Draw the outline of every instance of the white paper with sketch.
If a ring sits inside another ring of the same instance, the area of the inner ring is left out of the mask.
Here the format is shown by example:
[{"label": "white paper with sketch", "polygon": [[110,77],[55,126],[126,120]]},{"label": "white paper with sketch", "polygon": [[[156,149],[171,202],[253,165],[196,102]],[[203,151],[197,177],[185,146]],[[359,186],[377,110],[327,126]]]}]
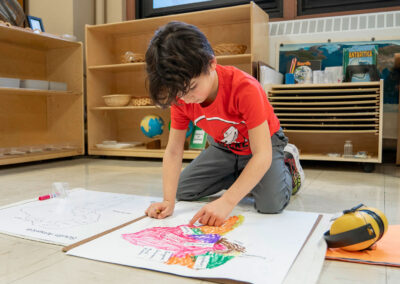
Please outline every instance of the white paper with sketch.
[{"label": "white paper with sketch", "polygon": [[270,214],[266,215],[242,210],[235,210],[232,215],[221,227],[197,226],[191,226],[187,224],[193,216],[204,204],[185,202],[178,202],[173,216],[162,220],[146,218],[80,246],[70,250],[67,254],[90,259],[171,273],[183,276],[203,278],[225,278],[256,283],[281,283],[301,249],[317,220],[319,215],[315,213],[285,211],[280,214]]},{"label": "white paper with sketch", "polygon": [[7,234],[54,244],[67,245],[71,244],[119,225],[144,215],[144,212],[151,202],[157,202],[162,198],[102,192],[98,192],[81,189],[70,190],[68,198],[64,199],[58,198],[54,198],[42,201],[32,200],[0,208],[0,233]]}]

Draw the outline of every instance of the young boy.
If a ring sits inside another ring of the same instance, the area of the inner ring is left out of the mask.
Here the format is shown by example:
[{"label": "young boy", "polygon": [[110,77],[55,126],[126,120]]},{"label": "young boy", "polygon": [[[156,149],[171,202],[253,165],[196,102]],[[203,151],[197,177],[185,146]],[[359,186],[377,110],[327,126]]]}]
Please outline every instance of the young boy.
[{"label": "young boy", "polygon": [[[150,204],[145,214],[154,218],[165,218],[173,213],[176,200],[194,200],[217,193],[223,189],[228,189],[221,197],[207,204],[191,218],[190,225],[198,221],[205,225],[220,226],[243,197],[250,193],[254,196],[256,209],[261,213],[280,213],[287,205],[292,193],[296,193],[304,179],[304,175],[298,159],[297,149],[294,145],[288,144],[290,152],[283,153],[288,141],[280,128],[280,124],[266,95],[258,81],[246,73],[234,67],[218,65],[212,49],[205,35],[195,26],[179,22],[171,22],[156,31],[147,51],[146,58],[150,95],[153,101],[161,107],[171,106],[171,127],[168,142],[163,159],[163,188],[164,198],[163,202]],[[210,146],[205,150],[181,172],[186,130],[190,121],[208,133]]]}]

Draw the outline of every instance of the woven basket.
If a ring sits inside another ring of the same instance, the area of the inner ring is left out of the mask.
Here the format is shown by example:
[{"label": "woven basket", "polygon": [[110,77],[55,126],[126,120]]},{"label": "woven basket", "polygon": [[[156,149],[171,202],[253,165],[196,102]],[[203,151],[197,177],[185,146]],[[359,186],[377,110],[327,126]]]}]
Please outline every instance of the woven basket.
[{"label": "woven basket", "polygon": [[112,107],[118,107],[125,106],[130,102],[131,96],[132,95],[124,94],[115,94],[113,95],[109,95],[103,96],[103,98],[105,102],[106,105]]},{"label": "woven basket", "polygon": [[0,24],[3,25],[8,26],[6,27],[10,27],[13,25],[9,22],[1,21],[0,19]]},{"label": "woven basket", "polygon": [[231,55],[244,54],[247,48],[247,46],[246,45],[231,43],[223,43],[215,46],[213,49],[216,56],[223,55]]},{"label": "woven basket", "polygon": [[148,97],[133,97],[131,100],[131,101],[130,105],[135,106],[148,106],[153,105],[151,99]]},{"label": "woven basket", "polygon": [[130,51],[128,51],[121,55],[121,63],[129,63],[144,62],[145,60],[145,55],[140,53],[134,53]]}]

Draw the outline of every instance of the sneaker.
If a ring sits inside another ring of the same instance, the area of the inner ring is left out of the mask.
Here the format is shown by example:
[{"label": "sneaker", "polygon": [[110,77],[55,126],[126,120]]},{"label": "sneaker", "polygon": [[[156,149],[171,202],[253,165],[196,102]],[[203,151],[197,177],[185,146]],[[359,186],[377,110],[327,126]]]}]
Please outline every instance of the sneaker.
[{"label": "sneaker", "polygon": [[297,147],[293,144],[288,143],[284,149],[284,161],[290,172],[292,176],[292,195],[294,195],[299,191],[305,180],[305,175],[303,170],[300,164],[299,155],[299,153]]}]

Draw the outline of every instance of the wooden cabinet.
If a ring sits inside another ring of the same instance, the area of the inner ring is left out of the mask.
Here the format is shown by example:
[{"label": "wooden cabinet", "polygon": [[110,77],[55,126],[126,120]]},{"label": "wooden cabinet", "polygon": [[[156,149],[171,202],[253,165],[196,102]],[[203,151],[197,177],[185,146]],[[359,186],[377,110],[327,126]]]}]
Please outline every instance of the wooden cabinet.
[{"label": "wooden cabinet", "polygon": [[[300,149],[300,159],[305,160],[319,160],[370,163],[382,163],[382,120],[383,98],[383,79],[379,82],[328,84],[265,85],[264,87],[280,121],[285,133],[289,137],[289,142],[294,144]],[[343,156],[345,140],[350,140],[353,146],[353,154],[363,151],[367,152],[367,158],[347,157]]]},{"label": "wooden cabinet", "polygon": [[[145,63],[121,63],[121,56],[127,51],[144,54],[151,39],[158,28],[173,20],[194,24],[203,31],[213,46],[222,43],[236,43],[248,45],[245,54],[225,56],[217,56],[217,63],[224,65],[232,65],[252,74],[252,63],[258,61],[268,62],[268,15],[253,3],[246,5],[175,15],[86,27],[87,89],[88,145],[90,155],[152,157],[162,157],[168,138],[168,124],[170,120],[170,112],[151,106],[140,107],[136,106],[116,107],[106,107],[101,96],[112,94],[130,94],[134,97],[143,97],[148,96],[145,83],[146,79]],[[140,126],[141,119],[148,114],[155,114],[162,117],[165,123],[164,130],[161,136],[161,149],[147,149],[143,145],[124,149],[98,149],[95,144],[108,140],[124,142],[141,142],[146,143],[154,139],[147,138],[141,131]],[[184,158],[194,159],[200,152],[193,150],[185,150]]]},{"label": "wooden cabinet", "polygon": [[11,164],[71,156],[84,154],[83,93],[83,56],[81,43],[67,41],[51,35],[36,34],[22,28],[0,25],[0,77],[61,82],[67,83],[68,89],[64,91],[39,90],[18,88],[19,85],[14,87],[0,87],[0,165]]},{"label": "wooden cabinet", "polygon": [[[398,106],[397,123],[397,147],[396,152],[397,150],[396,159],[396,165],[400,165],[400,91],[399,94],[399,102]],[[394,56],[394,69],[400,69],[400,53],[395,53]],[[399,83],[399,90],[400,88],[400,81]]]}]

